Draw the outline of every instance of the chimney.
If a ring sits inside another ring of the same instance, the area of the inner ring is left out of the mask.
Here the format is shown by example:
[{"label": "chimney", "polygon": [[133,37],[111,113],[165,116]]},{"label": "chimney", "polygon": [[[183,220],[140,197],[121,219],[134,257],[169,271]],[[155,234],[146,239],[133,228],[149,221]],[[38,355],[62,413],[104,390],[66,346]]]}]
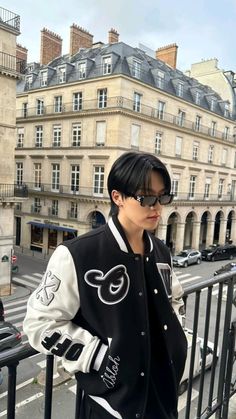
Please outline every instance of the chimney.
[{"label": "chimney", "polygon": [[52,32],[45,28],[44,27],[42,31],[41,29],[41,41],[40,60],[40,64],[42,65],[46,65],[51,61],[57,57],[61,56],[62,50],[62,38],[53,32]]},{"label": "chimney", "polygon": [[28,49],[24,47],[19,44],[17,44],[16,47],[16,68],[17,72],[22,73],[23,73],[26,68],[27,62]]},{"label": "chimney", "polygon": [[156,59],[161,59],[159,60],[163,61],[171,67],[175,69],[176,68],[177,56],[177,51],[178,47],[175,43],[157,49],[156,54]]},{"label": "chimney", "polygon": [[73,55],[78,52],[80,48],[92,48],[93,42],[93,36],[89,32],[75,24],[72,24],[70,28],[70,55]]},{"label": "chimney", "polygon": [[113,28],[112,27],[108,33],[108,43],[111,44],[119,42],[119,33]]}]

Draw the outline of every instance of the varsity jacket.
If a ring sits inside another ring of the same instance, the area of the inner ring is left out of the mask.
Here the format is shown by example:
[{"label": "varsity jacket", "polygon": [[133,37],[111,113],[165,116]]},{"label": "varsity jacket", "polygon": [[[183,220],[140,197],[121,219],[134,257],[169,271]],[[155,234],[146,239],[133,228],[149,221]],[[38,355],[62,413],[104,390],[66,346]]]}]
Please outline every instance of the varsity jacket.
[{"label": "varsity jacket", "polygon": [[183,307],[182,288],[171,268],[171,259],[168,248],[157,238],[145,231],[146,251],[144,256],[129,252],[123,235],[113,218],[107,224],[84,235],[59,245],[51,257],[41,283],[28,300],[27,311],[23,326],[32,347],[46,354],[52,353],[62,358],[64,368],[71,373],[75,373],[80,385],[84,392],[98,408],[101,417],[122,419],[143,418],[147,401],[150,372],[150,347],[149,316],[147,304],[147,291],[145,282],[148,278],[154,304],[168,359],[166,371],[174,385],[174,407],[177,411],[177,388],[183,373],[186,355],[186,339],[181,324],[181,311]]}]

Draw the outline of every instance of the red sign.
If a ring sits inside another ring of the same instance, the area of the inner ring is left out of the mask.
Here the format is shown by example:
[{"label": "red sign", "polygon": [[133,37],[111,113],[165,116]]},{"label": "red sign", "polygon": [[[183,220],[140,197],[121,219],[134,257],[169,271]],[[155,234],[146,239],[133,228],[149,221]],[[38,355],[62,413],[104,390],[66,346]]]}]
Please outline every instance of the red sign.
[{"label": "red sign", "polygon": [[12,259],[11,257],[12,261],[12,263],[16,262],[17,260],[17,256],[16,255],[12,255]]}]

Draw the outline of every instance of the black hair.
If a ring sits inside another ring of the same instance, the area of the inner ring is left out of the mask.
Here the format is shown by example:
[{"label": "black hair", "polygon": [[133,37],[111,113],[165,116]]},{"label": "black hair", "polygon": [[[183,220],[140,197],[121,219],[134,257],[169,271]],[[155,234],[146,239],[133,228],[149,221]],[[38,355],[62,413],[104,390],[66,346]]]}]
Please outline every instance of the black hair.
[{"label": "black hair", "polygon": [[114,203],[111,196],[112,190],[117,190],[124,196],[131,194],[135,194],[141,190],[145,193],[150,187],[152,171],[156,171],[162,175],[165,188],[165,193],[169,194],[171,189],[171,181],[169,173],[165,165],[154,155],[149,153],[133,152],[128,152],[123,154],[114,162],[108,175],[107,186],[111,202],[111,209],[110,214],[118,214],[118,208]]}]

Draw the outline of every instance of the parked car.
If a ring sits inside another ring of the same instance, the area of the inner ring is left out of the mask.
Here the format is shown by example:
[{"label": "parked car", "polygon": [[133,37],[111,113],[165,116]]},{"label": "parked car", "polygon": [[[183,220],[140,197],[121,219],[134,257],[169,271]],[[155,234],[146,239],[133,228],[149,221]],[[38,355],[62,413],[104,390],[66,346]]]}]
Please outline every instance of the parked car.
[{"label": "parked car", "polygon": [[[191,329],[185,329],[185,332],[187,339],[188,344],[187,355],[184,372],[180,383],[178,392],[180,396],[186,390],[188,386],[188,382],[190,365],[192,345],[192,341],[193,333]],[[197,376],[201,373],[202,365],[202,359],[204,339],[198,336],[197,336],[195,352],[194,368],[193,373],[193,377]],[[205,370],[210,369],[213,361],[214,344],[208,340],[207,344],[206,353]],[[218,361],[219,355],[219,348],[217,348],[216,356]]]},{"label": "parked car", "polygon": [[236,262],[232,262],[228,263],[220,268],[214,272],[214,276],[228,272],[233,272],[235,271],[236,273]]},{"label": "parked car", "polygon": [[192,264],[200,264],[201,262],[201,252],[197,251],[199,250],[192,249],[188,249],[182,251],[173,257],[173,265],[175,266],[179,266],[186,267]]},{"label": "parked car", "polygon": [[211,246],[201,251],[203,261],[204,260],[211,261],[228,259],[232,260],[236,255],[236,246],[232,244],[224,244],[226,245],[217,246],[213,247]]}]

